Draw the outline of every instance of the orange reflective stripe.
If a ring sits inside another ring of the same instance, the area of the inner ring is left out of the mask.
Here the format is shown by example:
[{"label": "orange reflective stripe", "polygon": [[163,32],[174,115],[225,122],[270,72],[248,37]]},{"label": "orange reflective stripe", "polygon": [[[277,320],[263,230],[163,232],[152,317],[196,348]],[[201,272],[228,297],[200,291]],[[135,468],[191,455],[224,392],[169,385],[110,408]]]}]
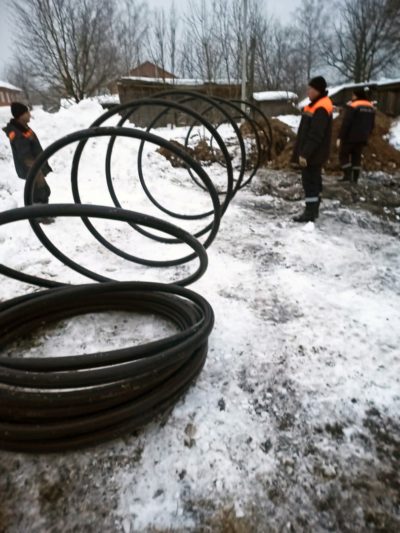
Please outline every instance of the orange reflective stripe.
[{"label": "orange reflective stripe", "polygon": [[10,141],[13,141],[16,136],[16,135],[15,131],[11,131],[9,134],[9,137]]},{"label": "orange reflective stripe", "polygon": [[356,100],[349,103],[350,107],[352,107],[354,108],[363,106],[368,107],[373,107],[373,105],[370,101],[366,100]]},{"label": "orange reflective stripe", "polygon": [[29,129],[28,131],[23,133],[23,135],[25,138],[29,138],[33,136],[33,131]]},{"label": "orange reflective stripe", "polygon": [[307,114],[312,115],[316,112],[317,109],[322,108],[326,110],[329,115],[332,115],[333,111],[333,104],[331,100],[327,95],[319,100],[314,104],[310,104],[308,105],[303,109],[303,113]]}]

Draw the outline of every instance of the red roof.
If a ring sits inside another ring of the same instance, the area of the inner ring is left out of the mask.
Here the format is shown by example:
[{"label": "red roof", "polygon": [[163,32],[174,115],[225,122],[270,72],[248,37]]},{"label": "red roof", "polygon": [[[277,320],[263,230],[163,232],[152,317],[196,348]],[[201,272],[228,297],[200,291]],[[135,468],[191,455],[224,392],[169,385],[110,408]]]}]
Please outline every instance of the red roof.
[{"label": "red roof", "polygon": [[130,71],[129,75],[133,77],[144,77],[153,78],[172,79],[176,79],[175,75],[148,61],[146,61]]}]

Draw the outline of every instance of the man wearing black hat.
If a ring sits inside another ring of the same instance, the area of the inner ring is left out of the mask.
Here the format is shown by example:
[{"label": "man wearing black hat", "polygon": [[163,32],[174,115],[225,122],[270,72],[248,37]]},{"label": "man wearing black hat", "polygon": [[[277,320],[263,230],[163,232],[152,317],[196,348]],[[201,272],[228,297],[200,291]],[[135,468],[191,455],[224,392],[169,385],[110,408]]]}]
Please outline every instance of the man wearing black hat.
[{"label": "man wearing black hat", "polygon": [[375,121],[375,109],[370,101],[364,88],[357,88],[353,90],[352,100],[346,105],[342,122],[337,141],[337,146],[339,149],[339,156],[340,164],[344,174],[340,181],[347,181],[357,184],[361,170],[361,164],[362,152],[374,127]]},{"label": "man wearing black hat", "polygon": [[[8,137],[11,145],[15,167],[17,174],[21,179],[26,180],[30,170],[35,160],[43,151],[39,141],[36,135],[28,125],[31,117],[29,109],[24,103],[14,102],[11,105],[11,112],[13,117],[3,130]],[[33,202],[38,203],[47,204],[51,191],[44,177],[52,170],[46,161],[36,177],[33,193]],[[47,222],[53,221],[48,219]]]},{"label": "man wearing black hat", "polygon": [[323,77],[319,76],[309,80],[307,95],[311,101],[302,111],[302,116],[293,153],[292,162],[299,165],[302,169],[302,182],[305,195],[305,210],[301,215],[294,217],[293,221],[300,222],[314,221],[319,215],[319,208],[321,200],[322,186],[322,167],[329,157],[330,145],[332,130],[332,122],[333,104],[328,96],[327,83]]}]

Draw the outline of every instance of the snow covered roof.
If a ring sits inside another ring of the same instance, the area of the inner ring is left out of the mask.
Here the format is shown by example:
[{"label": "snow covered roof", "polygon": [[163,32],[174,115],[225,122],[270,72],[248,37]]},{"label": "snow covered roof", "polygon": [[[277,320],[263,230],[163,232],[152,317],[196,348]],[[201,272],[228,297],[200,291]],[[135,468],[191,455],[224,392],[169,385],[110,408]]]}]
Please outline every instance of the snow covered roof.
[{"label": "snow covered roof", "polygon": [[21,91],[23,90],[7,82],[3,81],[0,80],[0,88],[5,89],[7,89],[15,91]]},{"label": "snow covered roof", "polygon": [[175,85],[203,85],[209,83],[222,85],[226,85],[230,84],[229,80],[225,79],[217,79],[213,81],[205,81],[201,79],[191,78],[183,79],[185,78],[177,78],[173,79],[167,78],[155,78],[135,76],[124,76],[118,81],[124,81],[128,80],[155,83]]},{"label": "snow covered roof", "polygon": [[298,95],[292,92],[288,91],[265,91],[261,92],[253,93],[253,99],[260,102],[265,101],[269,101],[290,100],[298,100]]},{"label": "snow covered roof", "polygon": [[396,79],[382,79],[375,83],[377,84],[375,85],[382,86],[396,84],[400,84],[400,78]]}]

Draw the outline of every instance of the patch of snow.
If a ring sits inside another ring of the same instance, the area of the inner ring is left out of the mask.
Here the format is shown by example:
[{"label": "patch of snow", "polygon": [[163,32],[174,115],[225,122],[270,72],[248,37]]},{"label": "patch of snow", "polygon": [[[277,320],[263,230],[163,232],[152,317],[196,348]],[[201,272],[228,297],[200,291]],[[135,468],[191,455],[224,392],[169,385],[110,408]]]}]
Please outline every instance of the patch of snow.
[{"label": "patch of snow", "polygon": [[[202,79],[196,78],[157,78],[134,76],[125,76],[120,78],[120,81],[128,80],[145,82],[157,84],[180,85],[187,85],[189,86],[211,84],[226,85],[232,83],[232,80],[224,79],[222,78],[211,81],[207,81]],[[240,83],[239,79],[236,83]]]},{"label": "patch of snow", "polygon": [[295,133],[297,132],[301,119],[301,115],[281,115],[274,117],[275,118],[289,126]]},{"label": "patch of snow", "polygon": [[[119,94],[114,94],[110,95],[104,94],[105,95],[100,95],[87,98],[81,101],[84,102],[93,102],[101,104],[107,103],[118,104],[120,103]],[[68,109],[76,104],[75,100],[71,98],[64,98],[60,100],[60,107],[64,109]]]},{"label": "patch of snow", "polygon": [[260,92],[253,93],[253,98],[257,101],[261,102],[266,101],[291,101],[298,100],[298,95],[292,92],[288,91],[266,91]]},{"label": "patch of snow", "polygon": [[388,140],[390,144],[391,144],[398,150],[400,150],[400,118],[397,118],[392,124],[389,134]]}]

